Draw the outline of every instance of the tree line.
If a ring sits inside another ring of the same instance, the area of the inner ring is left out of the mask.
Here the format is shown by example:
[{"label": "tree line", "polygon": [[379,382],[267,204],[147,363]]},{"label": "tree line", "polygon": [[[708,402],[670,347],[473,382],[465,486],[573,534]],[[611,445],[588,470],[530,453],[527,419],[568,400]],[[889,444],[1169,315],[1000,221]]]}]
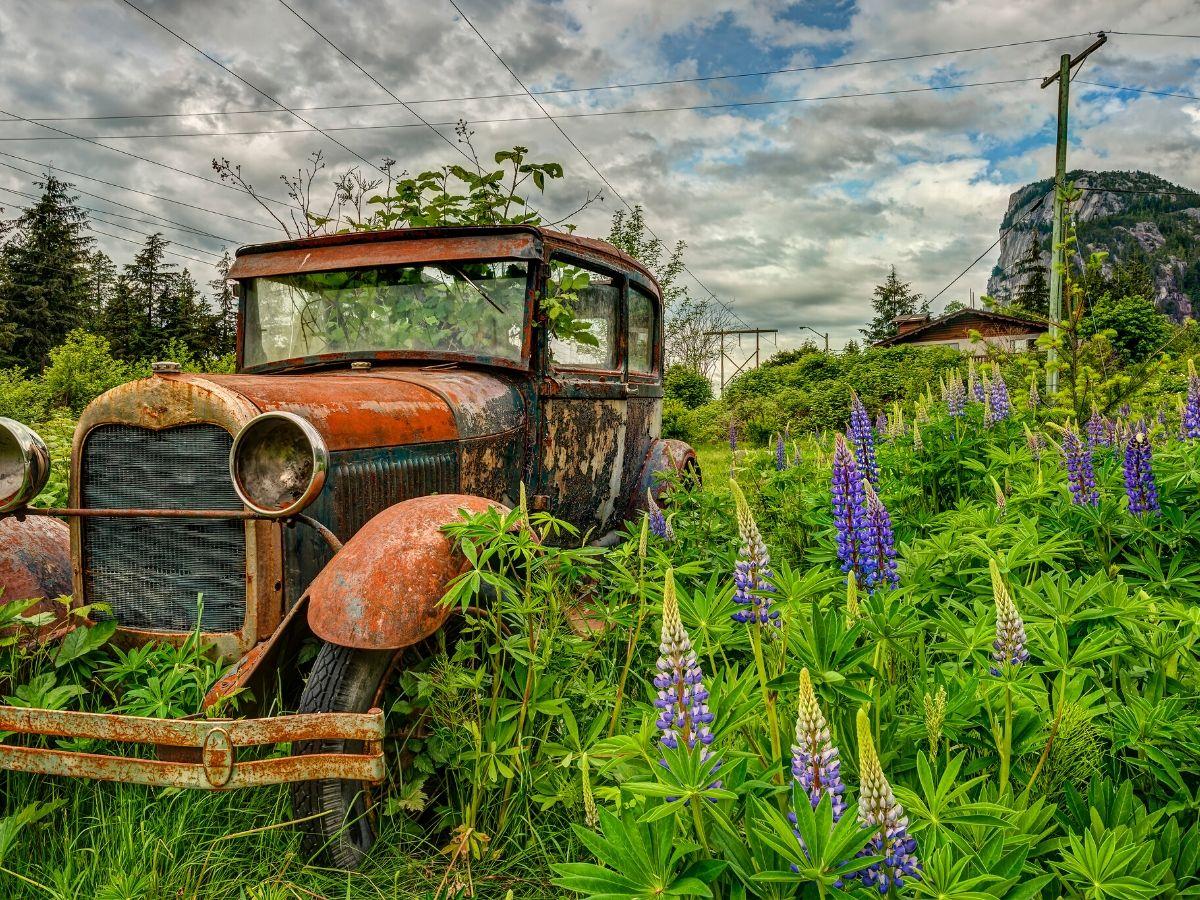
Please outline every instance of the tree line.
[{"label": "tree line", "polygon": [[119,266],[97,247],[88,232],[89,218],[71,193],[72,185],[48,173],[38,185],[42,195],[18,216],[0,223],[0,367],[39,372],[50,362],[50,352],[78,328],[106,339],[115,358],[131,362],[161,358],[170,348],[173,353],[185,352],[195,361],[214,361],[234,351],[237,304],[225,276],[232,261],[227,251],[218,265],[217,276],[202,289],[190,271],[166,260],[170,242],[160,233],[151,234],[131,262]]}]

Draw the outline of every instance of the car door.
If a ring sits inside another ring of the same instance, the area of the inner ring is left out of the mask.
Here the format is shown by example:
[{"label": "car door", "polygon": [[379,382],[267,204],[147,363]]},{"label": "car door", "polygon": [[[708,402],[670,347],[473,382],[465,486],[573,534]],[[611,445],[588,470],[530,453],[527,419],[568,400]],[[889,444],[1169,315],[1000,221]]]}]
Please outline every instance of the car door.
[{"label": "car door", "polygon": [[558,254],[552,256],[541,300],[547,328],[539,388],[539,493],[552,513],[585,531],[600,535],[613,526],[624,510],[624,497],[628,404],[624,367],[625,345],[625,273],[580,259]]}]

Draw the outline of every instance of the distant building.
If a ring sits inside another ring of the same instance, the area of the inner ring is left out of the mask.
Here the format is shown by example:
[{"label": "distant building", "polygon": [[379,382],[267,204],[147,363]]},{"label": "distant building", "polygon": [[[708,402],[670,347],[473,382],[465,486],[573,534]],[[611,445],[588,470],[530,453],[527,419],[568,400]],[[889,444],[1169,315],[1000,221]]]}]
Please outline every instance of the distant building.
[{"label": "distant building", "polygon": [[[1021,351],[1033,348],[1038,337],[1049,329],[1046,324],[983,309],[966,307],[935,317],[926,314],[897,317],[894,321],[898,331],[895,335],[876,342],[873,346],[880,347],[904,345],[933,346],[949,346],[981,358],[986,355],[987,345],[1007,351]],[[972,331],[978,332],[983,341],[972,341],[970,335]]]}]

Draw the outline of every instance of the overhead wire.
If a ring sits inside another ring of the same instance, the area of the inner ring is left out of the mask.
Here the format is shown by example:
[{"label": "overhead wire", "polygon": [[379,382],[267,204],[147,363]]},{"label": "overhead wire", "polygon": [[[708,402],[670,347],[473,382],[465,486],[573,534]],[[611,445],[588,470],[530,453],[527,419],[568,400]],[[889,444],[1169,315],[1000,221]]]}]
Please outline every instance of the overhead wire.
[{"label": "overhead wire", "polygon": [[218,67],[228,74],[304,124],[365,164],[372,167],[381,174],[386,174],[380,167],[325,132],[319,127],[275,98],[228,66],[223,63],[141,8],[130,0],[119,0],[125,5],[137,12]]},{"label": "overhead wire", "polygon": [[[826,70],[914,60],[1062,41],[1091,35],[1091,31],[1075,34],[913,54],[818,64],[690,77],[563,88],[532,89],[528,92],[538,96],[546,96],[698,83]],[[215,110],[192,112],[127,113],[81,116],[46,116],[30,117],[33,122],[120,120],[130,119],[209,117],[243,115],[272,114],[284,112],[277,108]],[[527,92],[502,92],[498,93],[403,100],[393,95],[393,102],[356,103],[290,107],[296,112],[327,111],[389,107],[399,104],[404,106],[526,97]],[[289,6],[294,15],[300,16]],[[359,65],[347,56],[354,65]]]}]

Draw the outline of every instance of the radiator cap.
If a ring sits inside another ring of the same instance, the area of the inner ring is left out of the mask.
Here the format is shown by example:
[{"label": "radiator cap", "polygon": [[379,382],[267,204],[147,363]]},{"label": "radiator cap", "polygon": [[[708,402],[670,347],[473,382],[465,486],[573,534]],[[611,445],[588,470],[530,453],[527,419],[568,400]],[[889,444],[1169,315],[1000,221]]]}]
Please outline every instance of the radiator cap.
[{"label": "radiator cap", "polygon": [[151,369],[153,374],[179,374],[183,370],[179,362],[168,360],[152,362]]}]

